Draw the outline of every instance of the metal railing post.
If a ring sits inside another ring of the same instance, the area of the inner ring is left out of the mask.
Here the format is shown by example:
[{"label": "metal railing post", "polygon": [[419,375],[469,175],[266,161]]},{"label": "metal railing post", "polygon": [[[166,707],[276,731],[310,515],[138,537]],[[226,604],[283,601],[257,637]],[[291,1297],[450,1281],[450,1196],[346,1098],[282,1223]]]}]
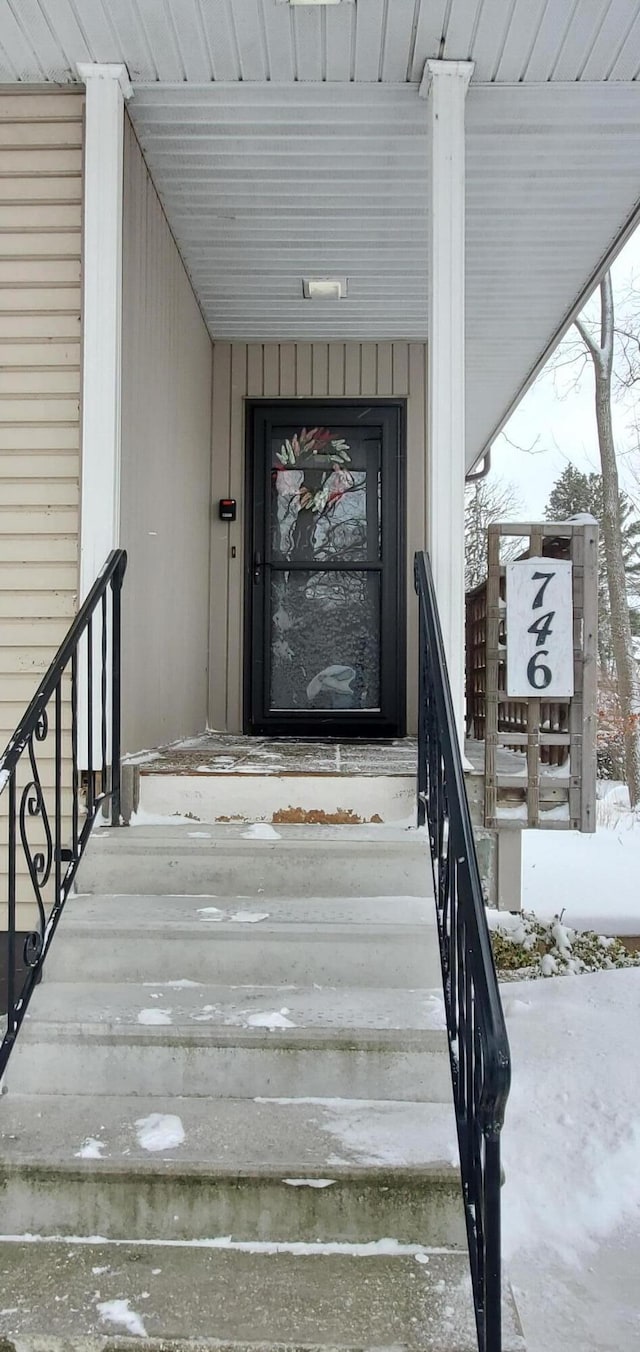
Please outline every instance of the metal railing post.
[{"label": "metal railing post", "polygon": [[112,595],[112,710],[111,763],[111,827],[118,827],[121,823],[121,646],[121,594],[124,569],[118,568],[111,581]]},{"label": "metal railing post", "polygon": [[[111,825],[120,825],[121,683],[121,591],[127,560],[124,550],[114,550],[95,581],[0,759],[0,795],[8,789],[7,945],[7,1004],[6,1029],[0,1041],[0,1078],[18,1035],[99,810],[111,800]],[[23,893],[18,894],[18,881],[31,889],[28,898],[38,913],[19,953],[17,916]],[[93,616],[100,608],[102,617],[100,689],[94,691]],[[96,792],[94,761],[94,714],[99,701],[102,765],[100,792]],[[53,786],[40,774],[39,756],[51,733],[54,746]],[[107,595],[112,590],[112,655],[107,667]],[[63,758],[63,710],[68,709],[70,721],[68,736],[70,763]],[[84,696],[86,683],[88,730],[79,727],[79,693]],[[111,724],[111,784],[106,784],[107,731]],[[71,801],[63,816],[63,779],[71,791]],[[80,656],[88,644],[87,663],[79,686]],[[28,871],[17,869],[17,848]],[[19,765],[23,770],[20,786],[17,778]]]},{"label": "metal railing post", "polygon": [[415,576],[419,607],[418,821],[427,820],[430,845],[462,1183],[478,1346],[480,1352],[502,1352],[501,1316],[500,1135],[510,1083],[509,1048],[484,903],[457,728],[432,573],[426,553],[415,558]]}]

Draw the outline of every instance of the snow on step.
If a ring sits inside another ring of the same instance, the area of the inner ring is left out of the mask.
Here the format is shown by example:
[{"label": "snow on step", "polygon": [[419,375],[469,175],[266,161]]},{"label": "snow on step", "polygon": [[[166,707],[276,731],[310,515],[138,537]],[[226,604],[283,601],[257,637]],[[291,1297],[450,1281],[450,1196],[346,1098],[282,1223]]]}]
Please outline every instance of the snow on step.
[{"label": "snow on step", "polygon": [[[222,1343],[241,1347],[324,1346],[328,1348],[406,1347],[426,1352],[477,1352],[466,1256],[385,1242],[373,1246],[322,1245],[243,1246],[223,1238],[201,1245],[26,1243],[0,1243],[0,1264],[11,1299],[7,1313],[0,1313],[0,1335],[28,1347],[27,1339],[46,1333],[46,1352],[79,1352],[90,1340],[100,1347],[107,1333],[124,1335],[127,1326],[102,1320],[99,1306],[110,1306],[112,1313],[141,1319],[148,1339],[161,1339],[164,1352],[178,1352],[188,1338],[205,1352],[218,1352]],[[523,1344],[511,1301],[505,1303],[504,1352],[523,1352]],[[51,1300],[52,1292],[66,1294],[66,1300]]]},{"label": "snow on step", "polygon": [[296,1029],[321,1029],[358,1031],[445,1031],[444,1004],[441,989],[351,988],[252,985],[218,986],[180,978],[132,983],[53,982],[45,974],[45,980],[38,990],[20,1037],[27,1042],[46,1035],[53,1029],[69,1027],[102,1035],[123,1028],[130,1032],[152,1001],[169,1014],[174,1028],[197,1032],[202,1023],[217,1028],[246,1029],[248,1015],[286,1002]]},{"label": "snow on step", "polygon": [[56,1093],[63,1077],[66,1092],[82,1095],[110,1095],[116,1082],[122,1094],[254,1097],[258,1095],[318,1095],[359,1098],[451,1100],[442,996],[438,992],[280,987],[232,988],[189,983],[180,978],[164,985],[60,983],[46,980],[38,991],[7,1072],[6,1083],[27,1093]]},{"label": "snow on step", "polygon": [[[182,1135],[180,1158],[182,1165],[209,1165],[252,1172],[264,1165],[270,1170],[285,1171],[288,1177],[308,1177],[315,1170],[327,1174],[327,1165],[338,1161],[347,1171],[356,1166],[381,1166],[394,1170],[440,1167],[446,1173],[457,1170],[457,1148],[454,1121],[449,1103],[367,1100],[320,1097],[258,1097],[254,1100],[181,1098],[173,1109],[180,1117],[170,1126]],[[110,1096],[97,1100],[89,1096],[8,1094],[0,1102],[0,1152],[5,1163],[42,1159],[67,1168],[84,1142],[98,1139],[102,1148],[102,1159],[114,1164],[144,1162],[146,1155],[136,1125],[153,1116],[152,1127],[172,1111],[172,1104],[156,1097]]]},{"label": "snow on step", "polygon": [[242,892],[253,899],[262,895],[312,897],[320,890],[327,897],[389,896],[402,894],[417,897],[431,896],[432,888],[425,833],[382,826],[332,827],[278,826],[277,837],[245,836],[245,826],[212,826],[210,833],[168,824],[132,829],[116,833],[105,830],[94,832],[78,873],[78,888],[87,893],[142,893],[162,895],[169,890],[179,894],[217,893],[224,897]]},{"label": "snow on step", "polygon": [[[15,1298],[0,1319],[0,1338],[46,1338],[47,1352],[79,1352],[83,1340],[156,1339],[170,1352],[186,1337],[245,1345],[408,1346],[430,1352],[470,1352],[475,1346],[437,943],[424,835],[385,828],[199,828],[187,825],[96,833],[79,880],[87,895],[71,897],[10,1066],[0,1107],[0,1170],[3,1176],[0,1263],[7,1274],[17,1253],[21,1264]],[[22,1295],[39,1290],[41,1254],[60,1300],[53,1315]],[[40,1236],[31,1246],[7,1237]]]},{"label": "snow on step", "polygon": [[138,1144],[146,1151],[159,1151],[174,1150],[185,1142],[185,1132],[180,1117],[174,1114],[154,1112],[143,1118],[136,1119],[135,1124]]}]

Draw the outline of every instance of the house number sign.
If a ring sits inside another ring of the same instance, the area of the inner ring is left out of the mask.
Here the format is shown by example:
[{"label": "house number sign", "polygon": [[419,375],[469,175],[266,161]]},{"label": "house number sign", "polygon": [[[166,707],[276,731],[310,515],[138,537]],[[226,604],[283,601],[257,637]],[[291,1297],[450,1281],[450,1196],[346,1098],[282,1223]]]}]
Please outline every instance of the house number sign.
[{"label": "house number sign", "polygon": [[534,558],[506,564],[506,581],[507,695],[515,698],[532,698],[555,699],[570,698],[574,691],[572,565],[569,561],[544,558]]}]

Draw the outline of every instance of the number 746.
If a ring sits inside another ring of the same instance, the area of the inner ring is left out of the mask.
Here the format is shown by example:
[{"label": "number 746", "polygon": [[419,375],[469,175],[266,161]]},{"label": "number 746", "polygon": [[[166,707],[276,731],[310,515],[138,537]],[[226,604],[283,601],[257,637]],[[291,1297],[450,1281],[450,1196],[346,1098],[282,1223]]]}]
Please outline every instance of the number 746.
[{"label": "number 746", "polygon": [[[548,656],[548,650],[543,647],[548,638],[553,631],[551,627],[555,616],[555,609],[536,617],[528,629],[528,633],[536,635],[536,651],[531,658],[527,666],[527,678],[530,684],[534,689],[543,690],[551,683],[552,673],[548,666],[539,659]],[[532,580],[541,582],[532,604],[532,610],[541,609],[544,603],[544,593],[550,581],[556,576],[555,572],[543,573],[537,572],[532,575]]]}]

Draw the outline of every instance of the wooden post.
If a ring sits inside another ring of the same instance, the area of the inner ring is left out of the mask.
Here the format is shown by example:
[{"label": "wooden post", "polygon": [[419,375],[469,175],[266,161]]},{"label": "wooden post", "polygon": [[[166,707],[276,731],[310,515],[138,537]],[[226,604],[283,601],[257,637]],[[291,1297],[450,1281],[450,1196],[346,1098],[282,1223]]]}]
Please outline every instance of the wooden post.
[{"label": "wooden post", "polygon": [[581,808],[579,829],[585,832],[593,832],[596,828],[596,748],[597,726],[598,628],[598,527],[584,523],[582,528],[583,558],[582,682],[582,755],[580,788]]},{"label": "wooden post", "polygon": [[[597,725],[597,604],[598,524],[589,520],[563,523],[493,524],[488,529],[488,573],[486,587],[486,689],[474,691],[478,707],[484,702],[485,724],[485,827],[503,832],[529,828],[595,830],[596,731]],[[572,572],[574,696],[570,699],[510,698],[500,688],[501,651],[499,642],[501,615],[500,592],[501,581],[500,544],[502,536],[522,538],[522,557],[571,558]],[[523,752],[526,756],[526,778],[519,778],[518,768],[500,761],[500,749]],[[501,805],[512,807],[520,789],[526,804],[526,819],[517,812],[501,812]],[[568,812],[550,812],[550,806],[561,807],[564,794]]]},{"label": "wooden post", "polygon": [[491,525],[488,529],[488,562],[486,626],[485,765],[485,823],[492,826],[497,813],[496,756],[498,738],[498,692],[500,597],[500,527]]}]

